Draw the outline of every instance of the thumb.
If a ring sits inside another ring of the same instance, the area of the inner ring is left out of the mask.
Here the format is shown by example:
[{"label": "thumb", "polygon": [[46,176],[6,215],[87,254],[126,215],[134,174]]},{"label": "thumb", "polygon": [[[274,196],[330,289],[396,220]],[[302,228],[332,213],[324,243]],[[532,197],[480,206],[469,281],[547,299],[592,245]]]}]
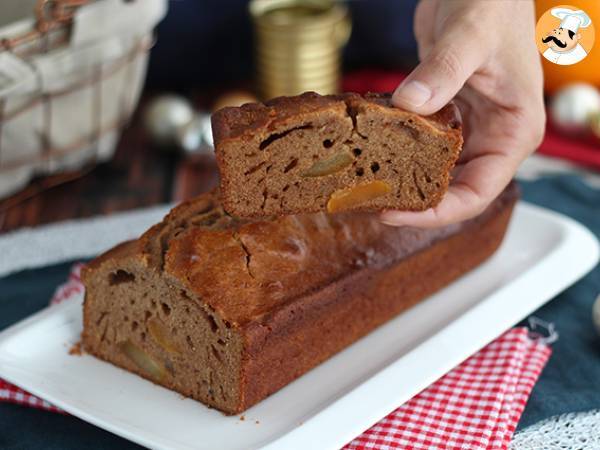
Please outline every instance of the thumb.
[{"label": "thumb", "polygon": [[392,97],[392,102],[395,106],[424,115],[428,115],[436,112],[448,103],[458,92],[470,77],[487,59],[489,51],[487,46],[472,36],[466,36],[464,31],[455,29],[446,33],[427,53],[422,61],[398,87]]}]

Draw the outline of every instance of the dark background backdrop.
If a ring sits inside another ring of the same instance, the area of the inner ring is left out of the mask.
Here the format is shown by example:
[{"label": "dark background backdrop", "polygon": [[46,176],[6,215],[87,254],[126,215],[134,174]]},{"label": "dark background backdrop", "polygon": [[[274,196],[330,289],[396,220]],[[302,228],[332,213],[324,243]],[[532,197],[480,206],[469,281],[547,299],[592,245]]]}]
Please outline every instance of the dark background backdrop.
[{"label": "dark background backdrop", "polygon": [[[252,77],[253,67],[252,27],[248,11],[248,0],[193,0],[181,1],[171,0],[167,18],[159,25],[157,33],[158,40],[151,57],[148,76],[148,87],[153,89],[186,91],[192,89],[211,88],[235,84]],[[364,67],[375,67],[387,69],[411,68],[416,62],[416,43],[414,39],[412,24],[414,10],[417,0],[356,0],[347,2],[352,18],[353,30],[344,55],[345,70],[351,70]]]}]

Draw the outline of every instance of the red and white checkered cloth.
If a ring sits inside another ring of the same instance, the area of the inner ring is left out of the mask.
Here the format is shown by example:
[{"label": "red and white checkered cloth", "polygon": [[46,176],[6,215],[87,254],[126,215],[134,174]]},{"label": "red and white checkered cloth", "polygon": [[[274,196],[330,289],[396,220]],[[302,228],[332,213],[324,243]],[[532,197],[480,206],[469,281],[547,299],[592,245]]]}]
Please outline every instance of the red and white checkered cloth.
[{"label": "red and white checkered cloth", "polygon": [[551,353],[550,346],[531,338],[526,328],[513,328],[488,345],[348,444],[345,449],[416,449],[473,450],[506,449],[532,389]]},{"label": "red and white checkered cloth", "polygon": [[[551,353],[551,349],[547,344],[532,338],[526,328],[515,328],[508,331],[369,429],[344,447],[349,450],[368,449],[486,450],[506,449],[532,389]],[[0,379],[0,400],[16,403],[61,413],[60,409]],[[82,264],[74,266],[68,281],[57,289],[50,303],[58,303],[81,295],[84,291],[79,276]]]}]

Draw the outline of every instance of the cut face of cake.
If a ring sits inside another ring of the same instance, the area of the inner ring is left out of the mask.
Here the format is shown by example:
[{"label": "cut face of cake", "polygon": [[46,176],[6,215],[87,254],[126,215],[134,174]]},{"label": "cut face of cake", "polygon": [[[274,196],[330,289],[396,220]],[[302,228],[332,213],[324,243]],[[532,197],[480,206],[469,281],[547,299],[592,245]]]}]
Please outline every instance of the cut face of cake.
[{"label": "cut face of cake", "polygon": [[420,211],[437,205],[446,191],[450,180],[450,172],[458,157],[463,143],[459,111],[452,103],[432,116],[424,117],[392,107],[389,94],[368,94],[364,97],[354,94],[323,96],[313,93],[306,93],[295,97],[280,97],[265,103],[253,103],[234,108],[224,108],[213,114],[212,121],[215,149],[221,177],[221,190],[224,208],[233,215],[240,217],[262,217],[323,211],[334,212],[354,210],[369,211],[391,209]]}]

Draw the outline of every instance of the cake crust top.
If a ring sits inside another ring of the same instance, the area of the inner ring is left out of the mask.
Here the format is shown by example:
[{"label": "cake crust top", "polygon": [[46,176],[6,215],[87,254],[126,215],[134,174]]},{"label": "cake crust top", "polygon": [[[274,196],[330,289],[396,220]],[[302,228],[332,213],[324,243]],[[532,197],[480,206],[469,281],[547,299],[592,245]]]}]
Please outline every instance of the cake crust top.
[{"label": "cake crust top", "polygon": [[387,266],[477,222],[484,221],[518,197],[518,190],[513,182],[481,216],[466,222],[434,230],[427,230],[404,227],[390,227],[379,222],[375,215],[363,213],[327,215],[323,213],[306,215],[278,217],[272,220],[244,221],[233,218],[223,211],[216,193],[208,193],[183,203],[175,208],[158,224],[154,226],[138,239],[118,246],[91,262],[84,271],[84,277],[107,261],[122,261],[127,258],[134,258],[151,270],[161,271],[173,285],[181,287],[219,313],[224,320],[237,327],[255,321],[260,322],[262,316],[309,292],[335,283],[342,278],[362,270],[376,270]]},{"label": "cake crust top", "polygon": [[321,95],[314,92],[306,92],[297,96],[287,96],[277,97],[262,103],[258,102],[245,104],[239,107],[225,107],[212,114],[213,137],[216,142],[232,139],[237,139],[264,129],[270,131],[293,118],[298,118],[305,114],[329,110],[347,111],[350,116],[361,108],[378,107],[385,108],[388,114],[396,115],[401,119],[409,118],[438,131],[460,135],[462,123],[460,112],[454,103],[450,103],[434,114],[427,116],[421,116],[393,106],[391,102],[391,93],[368,93],[363,96],[355,93],[347,93],[336,95]]}]

